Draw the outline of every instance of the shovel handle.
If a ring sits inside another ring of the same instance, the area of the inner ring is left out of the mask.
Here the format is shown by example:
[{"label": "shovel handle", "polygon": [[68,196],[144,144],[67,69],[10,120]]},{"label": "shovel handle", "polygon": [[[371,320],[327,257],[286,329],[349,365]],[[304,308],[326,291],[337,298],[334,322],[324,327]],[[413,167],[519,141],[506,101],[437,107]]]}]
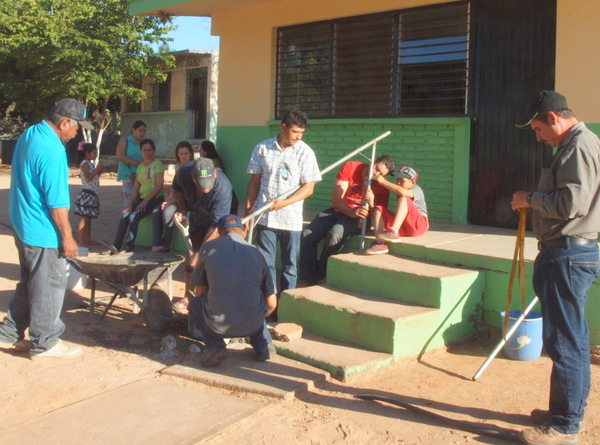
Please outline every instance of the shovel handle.
[{"label": "shovel handle", "polygon": [[[186,245],[186,247],[190,256],[193,255],[193,248],[189,235],[189,231],[188,227],[183,226],[175,214],[174,213],[173,218],[172,218],[176,226],[182,233],[183,234]],[[186,221],[188,221],[186,217],[182,218]]]}]

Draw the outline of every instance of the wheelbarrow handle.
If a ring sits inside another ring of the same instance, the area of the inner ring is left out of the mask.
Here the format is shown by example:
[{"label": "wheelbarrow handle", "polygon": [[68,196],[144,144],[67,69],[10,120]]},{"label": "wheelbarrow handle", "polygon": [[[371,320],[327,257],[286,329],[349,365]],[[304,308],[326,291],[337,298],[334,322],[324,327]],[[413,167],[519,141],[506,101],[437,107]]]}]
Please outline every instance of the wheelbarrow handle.
[{"label": "wheelbarrow handle", "polygon": [[[189,235],[189,231],[188,227],[183,226],[175,214],[174,214],[172,218],[176,226],[182,233],[183,234],[186,245],[187,250],[189,255],[192,256],[194,252],[193,253],[193,248]],[[185,220],[187,221],[186,217],[181,218]]]},{"label": "wheelbarrow handle", "polygon": [[88,275],[81,267],[77,261],[73,258],[69,257],[65,257],[65,258],[70,265],[74,267],[77,271],[84,275]]}]

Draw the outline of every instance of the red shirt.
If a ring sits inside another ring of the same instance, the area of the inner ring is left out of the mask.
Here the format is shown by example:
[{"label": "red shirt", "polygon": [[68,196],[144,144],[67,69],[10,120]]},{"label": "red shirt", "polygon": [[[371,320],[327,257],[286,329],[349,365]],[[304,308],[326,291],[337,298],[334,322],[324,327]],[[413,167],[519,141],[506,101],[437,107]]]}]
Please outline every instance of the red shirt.
[{"label": "red shirt", "polygon": [[[343,199],[350,208],[356,208],[361,206],[364,190],[363,173],[363,168],[369,166],[359,161],[349,161],[343,165],[335,178],[340,181],[348,182],[348,187]],[[375,206],[380,205],[387,208],[389,197],[389,191],[377,183],[372,182],[371,187],[375,196]]]}]

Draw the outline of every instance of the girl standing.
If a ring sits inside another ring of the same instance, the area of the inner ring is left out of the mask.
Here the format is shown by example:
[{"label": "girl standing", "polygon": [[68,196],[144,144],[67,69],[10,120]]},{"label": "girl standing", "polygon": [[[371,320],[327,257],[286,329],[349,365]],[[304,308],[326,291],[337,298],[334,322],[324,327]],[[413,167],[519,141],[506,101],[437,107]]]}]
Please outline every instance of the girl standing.
[{"label": "girl standing", "polygon": [[91,228],[92,218],[97,218],[100,213],[99,209],[100,205],[98,196],[99,190],[99,177],[104,172],[101,161],[96,164],[98,153],[97,147],[94,144],[81,142],[78,147],[78,153],[82,153],[83,159],[80,164],[80,176],[83,187],[76,201],[76,209],[75,214],[81,216],[78,227],[79,241],[79,247],[86,247],[99,245],[99,243],[91,239]]}]

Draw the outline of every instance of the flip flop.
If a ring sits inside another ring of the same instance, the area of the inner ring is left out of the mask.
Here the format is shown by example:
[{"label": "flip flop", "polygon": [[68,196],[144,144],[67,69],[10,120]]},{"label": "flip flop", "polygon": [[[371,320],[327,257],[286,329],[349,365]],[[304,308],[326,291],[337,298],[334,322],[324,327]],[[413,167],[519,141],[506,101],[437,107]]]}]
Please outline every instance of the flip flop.
[{"label": "flip flop", "polygon": [[184,314],[188,312],[188,309],[189,301],[187,298],[183,298],[173,303],[172,306],[173,311],[179,314]]}]

